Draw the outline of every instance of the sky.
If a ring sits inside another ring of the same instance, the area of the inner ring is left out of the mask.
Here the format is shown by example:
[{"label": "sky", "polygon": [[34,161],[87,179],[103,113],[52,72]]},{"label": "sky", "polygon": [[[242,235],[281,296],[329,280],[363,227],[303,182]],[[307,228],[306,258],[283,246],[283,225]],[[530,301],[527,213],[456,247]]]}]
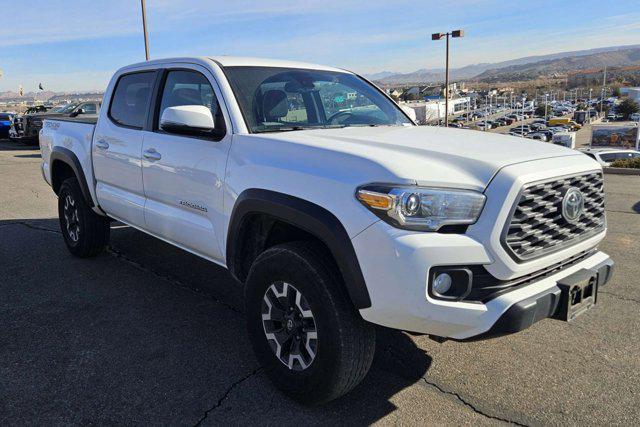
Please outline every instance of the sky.
[{"label": "sky", "polygon": [[[534,55],[610,46],[640,44],[640,11],[638,0],[576,1],[548,0],[454,0],[146,0],[151,59],[178,56],[236,55],[299,60],[335,66],[366,74],[382,71],[409,72],[424,68],[443,68],[445,41],[432,42],[429,34],[461,28],[465,30],[465,37],[451,41],[451,67],[457,67],[484,62],[494,62]],[[0,91],[16,91],[21,83],[26,92],[35,91],[41,81],[46,90],[59,91],[103,90],[114,71],[122,66],[144,60],[140,0],[1,0],[0,7],[5,13],[0,28]]]}]

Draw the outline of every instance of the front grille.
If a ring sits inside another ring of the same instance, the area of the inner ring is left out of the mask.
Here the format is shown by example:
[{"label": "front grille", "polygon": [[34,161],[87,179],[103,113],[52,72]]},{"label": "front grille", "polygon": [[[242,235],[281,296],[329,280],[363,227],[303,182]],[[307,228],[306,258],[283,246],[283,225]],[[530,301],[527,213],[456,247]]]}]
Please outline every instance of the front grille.
[{"label": "front grille", "polygon": [[[572,245],[598,233],[605,228],[603,177],[599,171],[585,174],[560,178],[548,181],[530,184],[524,187],[515,206],[510,220],[505,228],[502,240],[503,245],[516,261],[527,261]],[[565,194],[572,187],[579,189],[584,197],[584,212],[574,224],[569,222],[562,216],[562,201]]]}]

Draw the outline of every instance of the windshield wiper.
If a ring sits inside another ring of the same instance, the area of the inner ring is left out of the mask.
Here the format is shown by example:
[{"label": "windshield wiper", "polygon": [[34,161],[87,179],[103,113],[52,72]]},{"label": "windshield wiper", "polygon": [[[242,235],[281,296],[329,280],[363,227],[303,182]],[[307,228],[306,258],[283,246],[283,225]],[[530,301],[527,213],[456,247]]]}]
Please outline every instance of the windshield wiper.
[{"label": "windshield wiper", "polygon": [[283,132],[296,131],[308,129],[306,127],[298,126],[291,126],[289,127],[284,127],[268,128],[262,129],[256,132],[257,133],[262,133],[279,132]]}]

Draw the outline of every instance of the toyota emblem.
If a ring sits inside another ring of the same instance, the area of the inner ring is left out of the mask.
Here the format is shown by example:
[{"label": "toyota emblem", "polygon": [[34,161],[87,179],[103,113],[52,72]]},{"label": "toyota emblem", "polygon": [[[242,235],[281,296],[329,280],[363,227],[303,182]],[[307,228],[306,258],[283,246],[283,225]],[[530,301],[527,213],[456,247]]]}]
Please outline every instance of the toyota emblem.
[{"label": "toyota emblem", "polygon": [[581,191],[578,188],[572,187],[567,190],[564,196],[562,202],[562,215],[566,221],[570,223],[574,223],[578,221],[584,212],[584,197]]}]

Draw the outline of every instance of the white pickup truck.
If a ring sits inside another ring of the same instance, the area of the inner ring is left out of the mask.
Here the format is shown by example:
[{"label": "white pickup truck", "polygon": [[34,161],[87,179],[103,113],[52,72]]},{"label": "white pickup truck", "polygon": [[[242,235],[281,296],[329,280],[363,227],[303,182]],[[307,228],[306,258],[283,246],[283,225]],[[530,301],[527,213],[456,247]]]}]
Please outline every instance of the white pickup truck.
[{"label": "white pickup truck", "polygon": [[223,266],[245,286],[247,329],[258,360],[277,386],[300,402],[319,404],[343,395],[360,382],[370,368],[376,343],[373,324],[455,340],[478,339],[520,331],[545,318],[570,320],[596,303],[598,289],[610,279],[613,263],[597,246],[606,233],[602,171],[600,165],[580,152],[541,142],[468,130],[416,126],[407,114],[378,88],[350,71],[310,64],[232,57],[159,59],[119,69],[108,86],[97,122],[57,119],[47,120],[40,135],[43,176],[58,196],[60,224],[68,250],[80,257],[96,256],[109,242],[110,221],[115,219]]}]

